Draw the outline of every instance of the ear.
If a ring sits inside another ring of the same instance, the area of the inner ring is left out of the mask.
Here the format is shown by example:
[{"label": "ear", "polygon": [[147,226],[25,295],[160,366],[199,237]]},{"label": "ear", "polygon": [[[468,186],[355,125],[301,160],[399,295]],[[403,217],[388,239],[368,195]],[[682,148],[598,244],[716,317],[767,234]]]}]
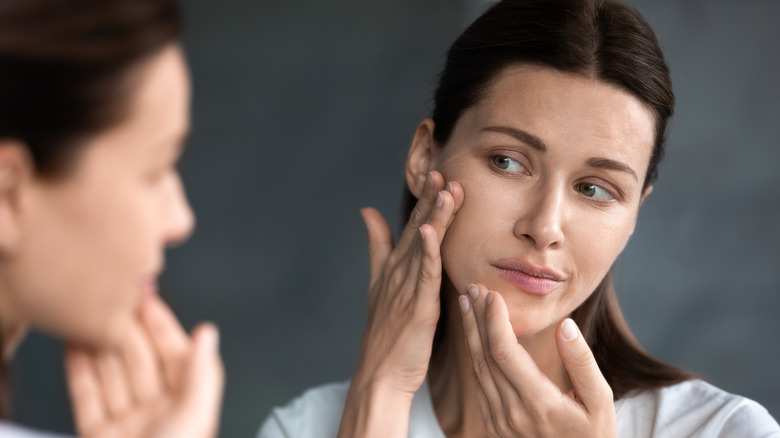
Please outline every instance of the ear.
[{"label": "ear", "polygon": [[27,150],[22,144],[14,140],[0,139],[0,255],[7,254],[15,251],[21,236],[21,209],[20,194],[23,189],[27,175],[31,174],[32,167]]},{"label": "ear", "polygon": [[415,197],[419,199],[429,172],[433,169],[434,163],[440,149],[433,138],[433,134],[435,125],[432,119],[426,118],[420,124],[417,129],[412,142],[407,159],[406,166],[406,180],[408,188]]}]

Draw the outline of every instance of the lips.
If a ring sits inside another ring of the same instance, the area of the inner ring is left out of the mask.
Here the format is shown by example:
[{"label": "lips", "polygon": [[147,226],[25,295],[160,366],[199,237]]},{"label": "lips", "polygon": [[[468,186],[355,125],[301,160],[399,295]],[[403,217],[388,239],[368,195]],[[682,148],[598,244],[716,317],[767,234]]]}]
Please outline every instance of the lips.
[{"label": "lips", "polygon": [[544,296],[550,293],[564,281],[565,277],[550,268],[538,266],[526,261],[514,260],[502,260],[493,264],[501,276],[518,288],[530,294]]}]

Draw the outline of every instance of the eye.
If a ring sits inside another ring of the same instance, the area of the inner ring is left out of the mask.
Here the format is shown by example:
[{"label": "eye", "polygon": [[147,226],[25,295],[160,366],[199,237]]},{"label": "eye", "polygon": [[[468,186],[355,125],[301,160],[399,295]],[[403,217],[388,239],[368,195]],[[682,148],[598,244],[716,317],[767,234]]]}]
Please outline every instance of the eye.
[{"label": "eye", "polygon": [[523,165],[516,160],[502,155],[494,155],[491,159],[493,165],[497,168],[504,171],[514,173],[525,173],[526,169]]},{"label": "eye", "polygon": [[576,185],[577,191],[587,197],[595,200],[602,201],[608,201],[615,200],[615,196],[605,189],[597,185],[589,183],[580,183]]}]

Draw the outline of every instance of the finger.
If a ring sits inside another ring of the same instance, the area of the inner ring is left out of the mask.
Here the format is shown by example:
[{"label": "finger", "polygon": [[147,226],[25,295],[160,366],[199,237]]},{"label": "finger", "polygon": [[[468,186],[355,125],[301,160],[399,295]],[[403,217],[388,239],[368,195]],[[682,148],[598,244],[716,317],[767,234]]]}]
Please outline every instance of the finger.
[{"label": "finger", "polygon": [[456,199],[454,194],[448,190],[443,190],[438,193],[436,200],[426,223],[431,225],[437,233],[439,243],[441,243],[449,227],[454,219],[456,212],[463,200],[462,191],[459,184],[455,183],[450,183],[450,185],[457,189],[455,191],[459,199]]},{"label": "finger", "polygon": [[159,359],[166,386],[170,389],[176,388],[184,370],[185,363],[191,348],[191,341],[173,313],[159,296],[150,296],[143,302],[141,310],[141,316],[147,336],[154,349],[154,353]]},{"label": "finger", "polygon": [[360,210],[368,233],[368,239],[370,266],[370,284],[373,285],[376,279],[380,274],[384,265],[394,246],[392,232],[389,225],[380,213],[376,209],[368,207]]},{"label": "finger", "polygon": [[556,341],[559,354],[569,375],[576,395],[588,411],[609,406],[613,403],[613,395],[610,387],[600,370],[591,350],[574,321],[567,317],[558,325],[556,333]]},{"label": "finger", "polygon": [[[510,430],[514,428],[523,428],[528,422],[528,415],[526,411],[526,406],[520,396],[515,382],[508,376],[497,359],[502,362],[510,355],[516,354],[515,350],[523,348],[518,342],[508,318],[508,316],[500,321],[504,324],[492,324],[492,301],[498,294],[481,284],[475,284],[478,291],[478,297],[472,301],[485,352],[485,357],[502,404],[502,411],[494,413],[497,429],[502,430]],[[500,326],[503,335],[509,335],[498,339],[490,332]],[[470,291],[471,297],[475,295]]]},{"label": "finger", "polygon": [[484,395],[485,399],[481,408],[483,419],[488,419],[496,425],[495,413],[501,412],[502,408],[501,398],[492,375],[485,353],[485,347],[477,320],[473,303],[480,299],[480,288],[473,284],[468,287],[469,297],[463,294],[458,297],[462,318],[463,327],[476,384],[478,388]]},{"label": "finger", "polygon": [[[198,432],[199,436],[216,436],[219,419],[224,383],[224,370],[219,351],[219,334],[215,325],[208,323],[199,325],[193,332],[193,348],[187,366],[185,385],[183,390],[180,408],[177,413],[191,426],[191,430]],[[183,434],[180,436],[195,436]]]},{"label": "finger", "polygon": [[431,171],[428,175],[421,195],[415,207],[412,212],[399,241],[397,247],[401,254],[405,254],[409,249],[416,238],[419,227],[427,221],[433,208],[435,207],[438,194],[444,187],[444,180],[441,174],[437,171]]},{"label": "finger", "polygon": [[[435,305],[436,309],[427,309],[434,310],[438,316],[439,302],[439,294],[442,274],[440,250],[441,236],[444,232],[438,233],[429,222],[421,225],[409,247],[404,248],[400,242],[396,250],[396,255],[389,272],[396,278],[403,278],[395,283],[404,285],[400,290],[413,291],[426,297],[425,303]],[[452,216],[454,204],[451,194],[445,191],[440,191],[428,221],[435,222],[434,217],[439,221],[445,221]],[[430,315],[430,311],[423,314]]]},{"label": "finger", "polygon": [[128,377],[121,360],[117,356],[114,352],[103,351],[96,354],[94,363],[96,367],[97,373],[109,416],[120,417],[130,408],[133,397],[128,382]]},{"label": "finger", "polygon": [[[443,236],[446,231],[446,224],[453,215],[454,201],[450,193],[443,190],[438,193],[434,206],[426,223],[420,226],[409,255],[400,262],[405,264],[405,270],[409,273],[409,277],[415,281],[421,280],[428,283],[421,286],[433,285],[438,292],[441,276],[440,246]],[[405,251],[399,244],[398,251]]]},{"label": "finger", "polygon": [[162,391],[162,383],[157,356],[150,338],[142,325],[142,321],[138,321],[127,330],[119,349],[119,355],[127,372],[127,380],[136,401],[142,403],[152,400],[160,395]]},{"label": "finger", "polygon": [[74,346],[67,346],[65,353],[65,366],[68,389],[73,411],[76,429],[80,437],[104,422],[106,418],[106,411],[98,380],[97,372],[88,353],[82,349]]},{"label": "finger", "polygon": [[438,313],[440,306],[440,291],[442,275],[442,271],[440,249],[440,241],[434,228],[431,225],[425,224],[420,227],[421,244],[423,249],[422,254],[422,259],[419,265],[419,271],[417,285],[417,293],[422,299],[422,303],[428,303]]},{"label": "finger", "polygon": [[484,314],[484,323],[490,358],[500,370],[517,393],[524,404],[533,403],[543,403],[561,394],[560,389],[542,373],[531,356],[518,341],[510,322],[507,306],[501,294],[492,290],[486,299],[486,308]]},{"label": "finger", "polygon": [[[463,203],[465,198],[465,194],[462,187],[458,182],[454,181],[449,181],[446,186],[446,190],[450,193],[453,198],[454,202],[454,208],[453,213],[458,213],[457,212],[461,207]],[[448,228],[455,216],[453,214],[447,226]]]}]

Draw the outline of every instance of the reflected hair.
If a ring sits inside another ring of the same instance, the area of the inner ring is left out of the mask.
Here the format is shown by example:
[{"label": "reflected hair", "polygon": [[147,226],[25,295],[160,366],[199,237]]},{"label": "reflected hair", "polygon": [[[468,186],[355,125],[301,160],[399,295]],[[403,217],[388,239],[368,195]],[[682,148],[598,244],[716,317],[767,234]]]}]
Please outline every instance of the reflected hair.
[{"label": "reflected hair", "polygon": [[[73,165],[86,141],[96,134],[122,121],[128,112],[137,74],[146,61],[178,38],[181,26],[180,11],[176,0],[1,0],[0,5],[0,140],[12,140],[23,145],[29,155],[37,177],[51,179],[64,176]],[[6,414],[8,380],[6,367],[0,363],[0,419]]]},{"label": "reflected hair", "polygon": [[[492,5],[462,33],[450,48],[434,94],[432,117],[434,124],[433,137],[438,147],[445,148],[458,121],[465,111],[479,103],[503,69],[517,65],[531,65],[587,77],[617,87],[638,99],[653,113],[655,125],[654,142],[643,186],[644,191],[657,177],[657,167],[663,155],[667,123],[673,112],[675,100],[668,68],[654,32],[637,11],[623,4],[609,0],[505,0]],[[617,400],[633,390],[657,388],[672,385],[695,377],[692,373],[663,363],[646,353],[633,336],[621,312],[610,271],[595,291],[572,314],[593,352],[599,366]],[[442,288],[442,311],[434,339],[434,357],[439,349],[445,332],[447,300]],[[406,187],[404,195],[403,217],[408,220],[417,200]]]}]

